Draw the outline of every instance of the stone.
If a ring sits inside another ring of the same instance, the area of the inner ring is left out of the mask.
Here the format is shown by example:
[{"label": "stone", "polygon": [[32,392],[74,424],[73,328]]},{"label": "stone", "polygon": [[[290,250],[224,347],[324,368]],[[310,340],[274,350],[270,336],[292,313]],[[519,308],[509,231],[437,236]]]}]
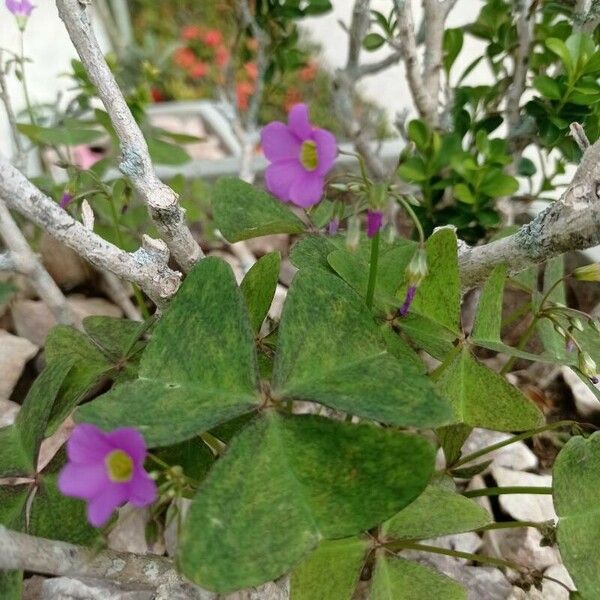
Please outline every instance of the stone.
[{"label": "stone", "polygon": [[92,271],[88,264],[84,261],[72,250],[47,234],[44,234],[40,244],[40,252],[43,265],[54,280],[63,290],[71,290],[84,284],[90,277]]},{"label": "stone", "polygon": [[[38,346],[42,347],[50,330],[56,325],[56,321],[50,310],[45,303],[39,300],[19,300],[12,305],[12,314],[15,327],[18,335],[27,339]],[[95,315],[101,315],[119,318],[123,316],[121,309],[102,298],[88,298],[82,295],[76,294],[68,297],[68,301],[75,315],[76,325],[80,326],[83,319],[88,316]]]},{"label": "stone", "polygon": [[[538,465],[538,459],[534,453],[521,441],[500,448],[500,449],[479,458],[477,462],[493,459],[493,466],[507,467],[519,471],[534,470]],[[480,429],[476,428],[467,439],[463,447],[463,455],[470,454],[484,448],[506,440],[513,436],[509,434]]]},{"label": "stone", "polygon": [[15,420],[17,414],[20,408],[20,405],[16,403],[6,399],[0,398],[0,428],[8,426],[13,424]]},{"label": "stone", "polygon": [[600,411],[600,402],[594,394],[580,378],[568,366],[562,366],[561,371],[562,377],[571,390],[578,411],[582,416],[587,417],[595,413]]},{"label": "stone", "polygon": [[27,362],[33,358],[38,352],[38,345],[23,337],[19,337],[11,334],[4,330],[0,330],[0,398],[9,398],[22,373]]},{"label": "stone", "polygon": [[499,557],[525,567],[541,570],[560,563],[560,556],[557,549],[553,547],[541,546],[542,536],[538,530],[529,527],[517,528],[491,530],[484,533],[484,554]]}]

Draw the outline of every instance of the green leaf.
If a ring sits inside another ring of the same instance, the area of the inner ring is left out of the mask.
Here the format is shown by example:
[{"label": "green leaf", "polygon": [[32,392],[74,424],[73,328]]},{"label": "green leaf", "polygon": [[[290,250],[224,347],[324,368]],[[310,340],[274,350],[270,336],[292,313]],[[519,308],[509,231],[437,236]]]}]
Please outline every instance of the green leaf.
[{"label": "green leaf", "polygon": [[595,52],[595,44],[593,38],[586,34],[577,32],[570,35],[565,44],[573,62],[577,69],[582,69]]},{"label": "green leaf", "polygon": [[449,73],[463,46],[464,38],[463,30],[456,28],[452,28],[450,29],[446,29],[444,33],[443,46],[444,54],[443,63],[446,73]]},{"label": "green leaf", "polygon": [[409,122],[407,129],[407,133],[410,140],[414,142],[416,146],[419,150],[424,151],[429,147],[431,134],[426,124],[422,120],[414,119]]},{"label": "green leaf", "polygon": [[150,157],[154,163],[159,164],[179,166],[188,162],[192,159],[185,149],[178,145],[167,142],[157,138],[150,138],[147,140]]},{"label": "green leaf", "polygon": [[439,360],[443,360],[446,355],[453,349],[457,334],[452,332],[439,324],[424,316],[412,312],[396,322],[402,331],[420,348]]},{"label": "green leaf", "polygon": [[84,144],[89,144],[99,139],[104,135],[102,131],[93,129],[86,128],[77,122],[69,122],[56,127],[48,128],[30,124],[18,124],[17,129],[24,135],[36,143],[45,144],[52,146],[60,145],[73,146]]},{"label": "green leaf", "polygon": [[87,392],[103,378],[111,373],[113,366],[104,354],[90,338],[83,333],[71,327],[63,326],[56,326],[51,331],[47,339],[45,350],[48,364],[53,364],[67,358],[73,362],[73,367],[65,379],[52,408],[48,421],[47,435],[54,433],[60,425],[85,396]]},{"label": "green leaf", "polygon": [[27,502],[31,489],[30,485],[4,485],[0,487],[0,524],[10,529],[21,531],[25,524],[25,510]]},{"label": "green leaf", "polygon": [[476,344],[479,341],[501,341],[502,311],[504,289],[508,270],[506,265],[498,265],[493,270],[485,284],[481,292],[474,323],[471,338]]},{"label": "green leaf", "polygon": [[480,191],[493,198],[513,195],[519,188],[518,181],[513,177],[504,173],[496,168],[487,172],[480,187]]},{"label": "green leaf", "polygon": [[299,240],[292,248],[290,252],[290,259],[293,265],[300,269],[308,268],[313,269],[319,269],[330,274],[334,272],[328,261],[328,256],[338,248],[337,239],[331,236],[307,235]]},{"label": "green leaf", "polygon": [[447,466],[451,466],[458,461],[462,454],[462,447],[472,431],[472,427],[461,424],[456,424],[443,427],[436,430],[436,434],[445,456]]},{"label": "green leaf", "polygon": [[427,172],[427,168],[423,160],[419,157],[412,157],[401,164],[398,169],[398,173],[401,178],[408,182],[414,182],[425,181],[428,177]]},{"label": "green leaf", "polygon": [[573,73],[574,64],[572,59],[571,54],[564,41],[558,38],[549,38],[545,40],[546,47],[550,50],[560,58],[565,68],[568,73]]},{"label": "green leaf", "polygon": [[226,178],[218,181],[213,189],[212,203],[215,222],[222,234],[229,242],[233,242],[278,233],[302,233],[305,229],[305,225],[284,203],[257,188],[238,179]]},{"label": "green leaf", "polygon": [[232,271],[224,261],[210,257],[201,261],[187,277],[170,306],[158,323],[141,359],[138,380],[116,386],[106,394],[78,409],[76,416],[78,421],[90,422],[108,430],[123,426],[138,427],[150,446],[164,446],[188,439],[219,424],[256,408],[260,401],[258,394],[258,370],[253,335],[243,297],[236,285]]},{"label": "green leaf", "polygon": [[456,533],[461,533],[478,529],[494,521],[489,513],[474,501],[454,492],[435,485],[429,485],[417,499],[392,518],[383,524],[382,531],[387,538],[421,540]]},{"label": "green leaf", "polygon": [[510,384],[501,376],[477,361],[465,347],[441,372],[437,379],[438,391],[450,400],[454,407],[456,420],[467,425],[489,429],[495,431],[524,431],[541,426],[544,422],[544,416],[534,404],[515,387]]},{"label": "green leaf", "polygon": [[424,316],[458,335],[460,328],[460,284],[457,253],[457,238],[453,230],[449,228],[442,228],[437,231],[427,240],[426,247],[429,272],[419,287],[411,308],[411,312]]},{"label": "green leaf", "polygon": [[279,330],[279,343],[274,365],[273,386],[275,392],[280,398],[309,400],[357,415],[400,426],[430,427],[447,423],[450,417],[449,406],[435,393],[433,385],[408,359],[401,362],[388,353],[372,316],[362,300],[339,278],[320,271],[305,269],[297,274],[288,293]]},{"label": "green leaf", "polygon": [[471,204],[471,205],[476,203],[476,199],[473,193],[468,185],[461,183],[454,186],[453,191],[454,196],[460,201],[466,204]]},{"label": "green leaf", "polygon": [[439,600],[467,600],[467,591],[456,581],[429,568],[411,561],[380,555],[377,561],[371,587],[370,600],[428,600],[432,599]]},{"label": "green leaf", "polygon": [[22,593],[23,571],[0,571],[0,597],[4,600],[22,600]]},{"label": "green leaf", "polygon": [[422,438],[368,425],[357,426],[312,416],[298,417],[265,413],[231,443],[227,452],[217,463],[194,499],[183,527],[178,554],[178,563],[184,575],[201,586],[221,593],[261,584],[285,573],[322,540],[347,537],[369,529],[409,503],[423,490],[432,473],[434,458],[433,448]]},{"label": "green leaf", "polygon": [[532,177],[537,171],[535,164],[529,159],[524,157],[519,160],[518,165],[517,171],[520,176],[528,177]]},{"label": "green leaf", "polygon": [[600,495],[600,433],[595,433],[587,439],[580,437],[572,437],[558,455],[553,468],[554,505],[559,519],[557,534],[558,544],[561,556],[583,599],[594,600],[600,596],[600,554],[597,550],[600,533],[600,514],[598,510],[598,499]]},{"label": "green leaf", "polygon": [[562,90],[559,82],[555,79],[545,75],[539,75],[534,78],[533,83],[534,88],[538,90],[541,94],[547,98],[555,100],[560,100],[562,97]]},{"label": "green leaf", "polygon": [[52,407],[65,378],[72,367],[72,361],[64,358],[52,364],[48,364],[32,385],[22,406],[16,417],[14,425],[0,429],[0,476],[35,473],[39,448]]},{"label": "green leaf", "polygon": [[378,49],[385,44],[386,41],[384,37],[379,34],[375,33],[368,33],[363,40],[363,48],[368,51],[374,51]]},{"label": "green leaf", "polygon": [[250,321],[254,332],[258,333],[271,305],[275,292],[278,281],[281,262],[281,257],[279,252],[273,252],[262,257],[253,265],[244,278],[240,286],[241,291],[244,296],[250,317]]},{"label": "green leaf", "polygon": [[85,331],[92,340],[113,363],[117,362],[121,363],[131,355],[139,352],[143,344],[139,341],[152,324],[104,316],[88,316],[83,321],[83,326]]},{"label": "green leaf", "polygon": [[35,536],[89,546],[100,537],[97,531],[87,521],[85,503],[79,500],[64,496],[57,488],[57,474],[47,474],[41,478],[32,503],[30,511],[28,532]]},{"label": "green leaf", "polygon": [[290,584],[290,600],[351,600],[357,584],[366,556],[368,545],[365,541],[359,538],[347,538],[339,540],[322,542],[317,549],[300,563],[293,571]]},{"label": "green leaf", "polygon": [[[551,302],[560,304],[566,307],[566,292],[564,283],[559,283],[564,275],[564,254],[547,261],[544,273],[543,295],[552,290],[548,298]],[[566,350],[564,337],[556,331],[552,322],[545,318],[541,318],[536,323],[536,329],[539,337],[546,352],[560,360],[563,360],[567,362],[568,354]],[[536,293],[533,298],[534,302],[534,308],[538,311],[542,296]]]}]

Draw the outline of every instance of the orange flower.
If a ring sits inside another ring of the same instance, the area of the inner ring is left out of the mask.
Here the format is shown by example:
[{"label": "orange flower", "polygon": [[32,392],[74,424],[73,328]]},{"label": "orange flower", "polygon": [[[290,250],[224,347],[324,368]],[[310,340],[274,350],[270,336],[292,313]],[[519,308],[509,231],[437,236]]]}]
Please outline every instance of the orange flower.
[{"label": "orange flower", "polygon": [[223,46],[217,48],[215,55],[215,60],[218,66],[222,68],[226,66],[230,59],[230,53],[228,49]]},{"label": "orange flower", "polygon": [[237,97],[237,103],[238,107],[242,110],[246,110],[249,104],[249,100],[255,89],[254,84],[249,82],[238,82],[236,87]]},{"label": "orange flower", "polygon": [[210,29],[203,34],[202,39],[205,44],[210,47],[216,47],[220,46],[223,42],[223,38],[222,33],[218,30],[214,29]]},{"label": "orange flower", "polygon": [[182,28],[181,33],[181,38],[185,40],[192,40],[200,38],[202,34],[202,28],[197,25],[190,25]]},{"label": "orange flower", "polygon": [[258,68],[255,62],[249,62],[244,65],[244,69],[248,77],[253,80],[256,80],[258,76]]},{"label": "orange flower", "polygon": [[289,112],[293,106],[301,102],[302,98],[300,92],[296,88],[292,88],[287,90],[284,100],[283,108],[288,112]]},{"label": "orange flower", "polygon": [[198,61],[189,69],[189,73],[192,78],[197,79],[201,78],[206,76],[208,72],[208,66],[205,62]]},{"label": "orange flower", "polygon": [[193,51],[189,48],[180,48],[174,52],[173,57],[175,64],[183,68],[189,69],[194,65],[196,61],[196,57]]},{"label": "orange flower", "polygon": [[299,76],[302,81],[309,82],[314,80],[316,76],[317,70],[317,66],[315,63],[311,63],[306,66],[299,71]]}]

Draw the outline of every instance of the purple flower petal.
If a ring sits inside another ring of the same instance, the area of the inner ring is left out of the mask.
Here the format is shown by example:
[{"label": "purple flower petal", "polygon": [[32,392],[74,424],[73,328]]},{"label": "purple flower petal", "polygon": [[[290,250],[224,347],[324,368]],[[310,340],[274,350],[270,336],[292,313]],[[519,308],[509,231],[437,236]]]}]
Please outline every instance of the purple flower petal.
[{"label": "purple flower petal", "polygon": [[105,486],[110,484],[105,467],[103,463],[98,463],[94,465],[84,465],[69,463],[61,470],[58,479],[58,487],[61,493],[65,495],[86,500],[91,500],[100,493]]},{"label": "purple flower petal", "polygon": [[303,208],[307,208],[319,202],[323,196],[324,182],[323,176],[316,172],[305,172],[294,180],[290,188],[289,193],[290,200],[295,204]]},{"label": "purple flower petal", "polygon": [[87,514],[88,520],[92,526],[99,527],[103,525],[107,522],[114,510],[124,503],[127,499],[127,485],[111,483],[89,502],[87,509]]},{"label": "purple flower petal", "polygon": [[334,235],[338,232],[340,221],[339,217],[335,217],[330,220],[328,227],[328,234],[330,235]]},{"label": "purple flower petal", "polygon": [[18,17],[29,17],[35,7],[31,3],[29,0],[6,0],[5,4],[8,10],[14,15]]},{"label": "purple flower petal", "polygon": [[301,103],[293,106],[288,115],[288,124],[291,131],[302,141],[309,139],[313,131],[309,118],[309,110],[307,104]]},{"label": "purple flower petal", "polygon": [[335,136],[327,130],[321,129],[315,129],[312,134],[312,138],[316,144],[317,148],[318,165],[316,171],[319,175],[324,175],[331,169],[335,162],[337,155],[337,144]]},{"label": "purple flower petal", "polygon": [[276,197],[285,202],[290,201],[290,189],[293,183],[299,178],[303,176],[305,172],[298,160],[288,160],[273,163],[267,167],[265,174],[265,181],[267,189]]},{"label": "purple flower petal", "polygon": [[122,450],[130,456],[136,465],[143,466],[146,455],[146,444],[144,438],[138,430],[128,427],[124,427],[105,434],[107,439],[113,448]]},{"label": "purple flower petal", "polygon": [[384,216],[382,211],[377,211],[369,210],[367,214],[367,236],[370,238],[374,237],[380,230],[382,226],[383,222],[383,216]]},{"label": "purple flower petal", "polygon": [[59,204],[61,208],[65,209],[71,202],[73,200],[73,196],[69,193],[65,192],[62,196]]},{"label": "purple flower petal", "polygon": [[299,160],[301,145],[302,141],[294,135],[288,126],[281,122],[275,121],[265,126],[261,132],[261,144],[263,152],[266,158],[271,161],[279,161],[291,159]]},{"label": "purple flower petal", "polygon": [[143,469],[137,469],[132,480],[129,485],[128,501],[134,505],[139,507],[146,506],[154,502],[157,496],[157,491],[156,484]]},{"label": "purple flower petal", "polygon": [[404,317],[408,315],[410,308],[415,297],[417,288],[414,286],[410,286],[407,291],[405,299],[403,303],[398,312],[399,316]]},{"label": "purple flower petal", "polygon": [[67,453],[69,460],[76,464],[91,465],[104,462],[105,457],[113,448],[108,439],[106,434],[97,427],[91,424],[83,423],[75,427],[67,443]]}]

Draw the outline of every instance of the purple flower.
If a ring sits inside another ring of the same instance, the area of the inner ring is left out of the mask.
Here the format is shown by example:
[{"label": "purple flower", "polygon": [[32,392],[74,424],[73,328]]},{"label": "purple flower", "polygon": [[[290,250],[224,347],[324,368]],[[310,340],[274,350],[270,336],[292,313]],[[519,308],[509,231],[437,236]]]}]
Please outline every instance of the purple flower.
[{"label": "purple flower", "polygon": [[367,236],[372,239],[380,230],[382,226],[383,222],[383,217],[384,215],[382,211],[368,210],[367,217]]},{"label": "purple flower", "polygon": [[141,434],[134,428],[119,428],[107,434],[92,424],[80,424],[75,427],[67,444],[67,454],[69,461],[59,474],[58,487],[64,495],[87,500],[87,520],[95,527],[100,527],[108,520],[115,509],[126,502],[141,507],[151,504],[155,499],[157,494],[155,482],[148,476],[143,467],[146,454],[146,444]]},{"label": "purple flower", "polygon": [[261,141],[264,154],[271,163],[266,171],[265,178],[267,189],[275,196],[285,202],[289,201],[298,206],[307,208],[319,202],[323,194],[325,176],[333,166],[337,153],[336,140],[332,133],[326,130],[313,127],[310,122],[307,104],[297,104],[290,111],[287,125],[278,121],[271,122],[261,131]]},{"label": "purple flower", "polygon": [[73,199],[73,196],[68,192],[64,192],[62,196],[59,204],[61,208],[66,209],[66,208],[70,203]]},{"label": "purple flower", "polygon": [[600,381],[600,379],[596,376],[594,376],[590,378],[590,379],[593,384],[598,384]]},{"label": "purple flower", "polygon": [[331,235],[335,235],[338,231],[340,223],[340,219],[337,217],[335,217],[330,220],[328,227],[328,234]]},{"label": "purple flower", "polygon": [[8,10],[16,17],[19,27],[23,29],[34,8],[35,8],[29,0],[5,0],[5,3]]},{"label": "purple flower", "polygon": [[408,289],[406,294],[405,299],[402,305],[398,310],[398,314],[400,317],[404,317],[408,315],[411,306],[416,294],[417,286],[411,285]]}]

